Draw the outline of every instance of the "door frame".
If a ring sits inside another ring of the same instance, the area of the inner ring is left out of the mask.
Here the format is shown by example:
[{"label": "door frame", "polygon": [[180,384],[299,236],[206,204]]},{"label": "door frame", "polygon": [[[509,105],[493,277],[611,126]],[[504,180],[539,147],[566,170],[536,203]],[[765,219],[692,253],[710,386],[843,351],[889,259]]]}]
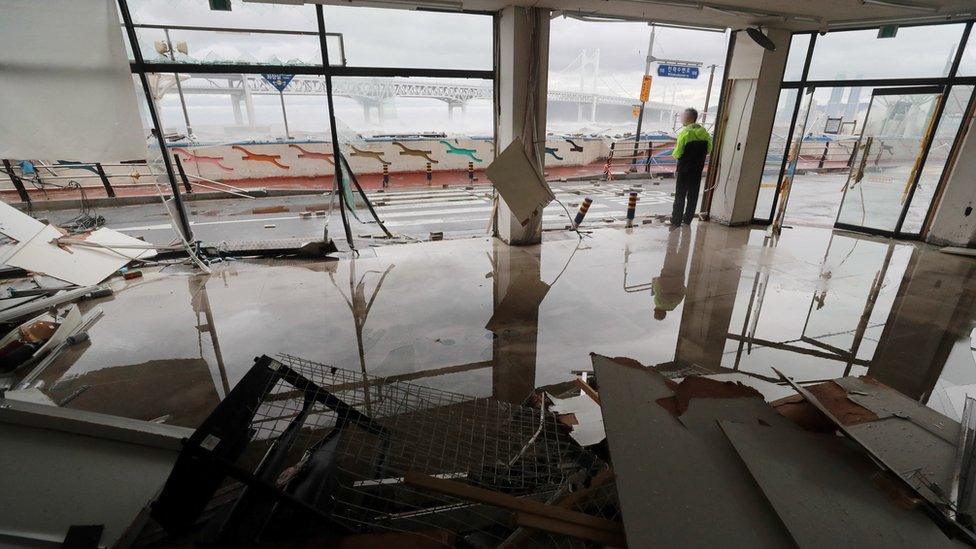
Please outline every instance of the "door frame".
[{"label": "door frame", "polygon": [[[945,87],[939,113],[940,120],[950,92],[954,86],[969,85],[976,87],[976,74],[960,75],[959,70],[965,53],[972,50],[976,42],[972,36],[976,18],[961,21],[919,22],[901,27],[926,27],[937,29],[942,25],[966,24],[947,73],[941,76],[848,78],[809,78],[810,70],[820,32],[815,30],[794,33],[790,45],[800,36],[805,36],[809,41],[799,78],[785,78],[785,72],[779,90],[794,89],[801,90],[810,85],[820,88],[851,87],[912,86],[923,86],[939,84]],[[952,171],[952,161],[946,164],[940,174],[933,198],[929,204],[920,231],[906,234],[899,232],[898,238],[913,240],[924,240],[928,234],[936,211],[942,199],[947,178]],[[754,211],[752,223],[762,226],[771,224],[776,207],[786,156],[785,149],[780,172],[768,217],[762,217],[763,212]],[[956,158],[963,138],[967,133],[969,125],[964,123],[957,129],[950,151],[950,159]],[[877,30],[878,26],[874,25],[855,26],[831,31],[837,33],[871,30]],[[791,137],[800,103],[802,92],[797,95],[789,131]],[[967,113],[976,112],[976,89],[970,95]],[[913,185],[912,200],[917,185]],[[788,149],[790,136],[784,148]],[[923,162],[928,160],[927,150]]]},{"label": "door frame", "polygon": [[850,179],[853,174],[854,166],[852,165],[837,214],[833,228],[862,233],[887,237],[900,238],[904,236],[901,231],[930,151],[934,135],[937,129],[944,110],[950,87],[939,84],[933,85],[909,86],[873,89],[867,112],[855,147],[859,149],[864,138],[864,132],[877,96],[937,94],[935,107],[929,120],[925,132],[922,138],[921,147],[916,158],[919,165],[912,175],[908,192],[895,226],[893,230],[887,230],[850,224],[839,221],[849,187]]}]

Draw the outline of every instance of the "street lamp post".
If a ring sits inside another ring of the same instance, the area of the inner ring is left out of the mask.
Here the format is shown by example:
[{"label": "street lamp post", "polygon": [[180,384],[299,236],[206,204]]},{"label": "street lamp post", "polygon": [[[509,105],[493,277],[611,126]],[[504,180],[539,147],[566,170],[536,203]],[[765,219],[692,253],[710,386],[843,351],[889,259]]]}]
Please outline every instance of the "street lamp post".
[{"label": "street lamp post", "polygon": [[[193,133],[188,114],[188,111],[184,95],[181,84],[179,73],[174,73],[174,76],[179,98],[180,100],[186,128],[188,139],[192,137]],[[168,53],[172,61],[175,62],[175,51],[169,33],[169,29],[164,29]]]},{"label": "street lamp post", "polygon": [[[656,27],[651,23],[651,29],[645,65],[644,79],[646,80],[650,73],[651,65],[655,60],[653,53],[653,47],[655,39],[655,35]],[[636,157],[638,156],[639,144],[645,107],[646,102],[642,100],[640,106],[634,146],[632,164],[636,164]]]},{"label": "street lamp post", "polygon": [[709,106],[710,95],[712,87],[715,70],[717,66],[716,64],[712,64],[708,67],[710,68],[710,73],[706,93],[704,108],[702,114],[702,124],[704,124],[707,118],[707,113]]}]

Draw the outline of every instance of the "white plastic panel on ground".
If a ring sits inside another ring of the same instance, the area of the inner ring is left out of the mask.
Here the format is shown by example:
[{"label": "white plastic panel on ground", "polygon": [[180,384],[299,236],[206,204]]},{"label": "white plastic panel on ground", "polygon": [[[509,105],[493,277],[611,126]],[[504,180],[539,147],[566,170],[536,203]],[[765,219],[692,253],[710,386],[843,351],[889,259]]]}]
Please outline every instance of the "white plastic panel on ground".
[{"label": "white plastic panel on ground", "polygon": [[57,227],[39,222],[8,204],[0,202],[0,232],[18,242],[5,246],[0,253],[0,261],[9,266],[21,268],[34,273],[40,273],[81,286],[88,286],[96,284],[107,278],[134,259],[156,256],[156,251],[152,249],[124,248],[112,248],[112,246],[145,246],[146,242],[107,228],[101,228],[84,237],[87,242],[103,246],[99,247],[60,245],[51,242],[65,235]]}]

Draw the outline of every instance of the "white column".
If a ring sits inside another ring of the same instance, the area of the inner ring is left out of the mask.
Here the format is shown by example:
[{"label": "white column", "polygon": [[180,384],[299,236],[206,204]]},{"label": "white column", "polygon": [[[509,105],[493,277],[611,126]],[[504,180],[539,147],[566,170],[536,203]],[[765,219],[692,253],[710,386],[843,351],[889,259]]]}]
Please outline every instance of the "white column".
[{"label": "white column", "polygon": [[968,130],[961,143],[959,153],[945,183],[945,189],[935,212],[927,239],[931,243],[944,246],[970,246],[976,244],[976,184],[976,134],[976,118],[970,120]]},{"label": "white column", "polygon": [[[549,23],[549,11],[545,9],[508,6],[500,12],[498,45],[499,51],[497,93],[499,100],[496,124],[496,154],[500,153],[517,137],[522,137],[524,142],[534,144],[534,157],[538,162],[541,171],[544,155],[548,61]],[[496,236],[506,243],[513,245],[535,244],[541,241],[541,213],[533,218],[524,226],[517,221],[503,200],[499,198],[499,205],[496,218]]]},{"label": "white column", "polygon": [[763,49],[742,31],[737,31],[730,65],[727,70],[730,83],[728,97],[724,97],[721,148],[710,213],[711,219],[729,225],[750,223],[753,216],[779,96],[781,82],[791,38],[791,31],[779,29],[766,29],[766,34],[776,45],[776,52]]}]

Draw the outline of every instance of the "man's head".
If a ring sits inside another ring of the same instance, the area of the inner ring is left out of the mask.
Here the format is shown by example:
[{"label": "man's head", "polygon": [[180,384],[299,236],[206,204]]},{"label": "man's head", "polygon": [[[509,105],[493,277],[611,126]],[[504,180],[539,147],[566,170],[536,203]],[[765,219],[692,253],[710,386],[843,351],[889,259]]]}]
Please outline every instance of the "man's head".
[{"label": "man's head", "polygon": [[692,124],[696,122],[698,117],[698,111],[693,108],[688,108],[683,111],[681,119],[683,125],[687,125]]},{"label": "man's head", "polygon": [[659,308],[655,308],[654,311],[654,318],[659,321],[663,320],[666,318],[667,312],[666,310]]}]

